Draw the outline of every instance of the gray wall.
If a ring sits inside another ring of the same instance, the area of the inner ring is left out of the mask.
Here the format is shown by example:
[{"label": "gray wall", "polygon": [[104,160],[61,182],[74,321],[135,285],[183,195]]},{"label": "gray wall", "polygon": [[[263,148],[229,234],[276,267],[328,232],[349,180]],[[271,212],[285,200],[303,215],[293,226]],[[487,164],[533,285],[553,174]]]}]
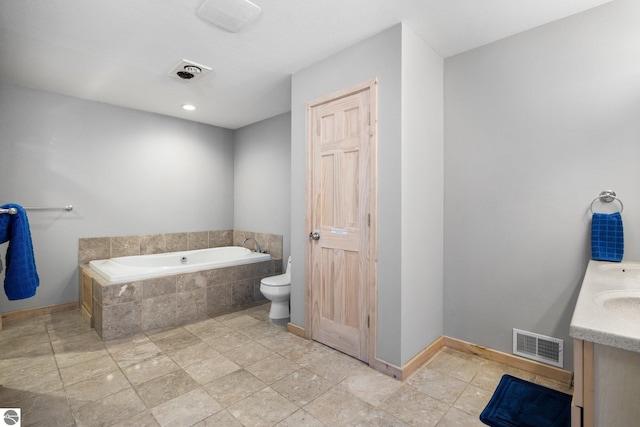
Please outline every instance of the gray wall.
[{"label": "gray wall", "polygon": [[[13,202],[28,206],[62,206],[72,203],[74,211],[28,211],[41,285],[34,298],[10,302],[0,291],[0,313],[69,302],[78,300],[77,261],[78,238],[119,235],[132,235],[224,229],[234,229],[234,208],[233,131],[215,127],[5,84],[0,84],[0,169],[2,176],[0,190],[0,203]],[[1,247],[3,259],[7,245]]]},{"label": "gray wall", "polygon": [[624,202],[625,260],[640,259],[640,166],[640,2],[620,0],[445,60],[445,231],[444,322],[446,335],[511,353],[513,327],[565,339],[565,369],[572,369],[572,342],[567,331],[590,252],[590,202],[604,189],[613,189]]},{"label": "gray wall", "polygon": [[291,180],[290,168],[291,162],[291,114],[286,113],[236,130],[234,136],[234,229],[283,235],[283,260],[287,259],[290,253],[290,222],[291,204],[290,200]]},{"label": "gray wall", "polygon": [[425,347],[442,335],[443,331],[443,182],[443,59],[425,44],[408,26],[402,26],[402,135],[401,200],[402,239],[401,254],[402,301],[401,310],[402,336],[402,350],[401,361],[403,365]]},{"label": "gray wall", "polygon": [[[292,82],[292,167],[292,253],[304,256],[307,250],[309,230],[305,230],[306,134],[306,102],[374,77],[378,78],[378,299],[377,358],[401,366],[443,333],[442,299],[443,249],[442,217],[443,213],[443,60],[404,24],[400,24],[293,75]],[[292,323],[305,326],[305,302],[304,265],[292,265]]]}]

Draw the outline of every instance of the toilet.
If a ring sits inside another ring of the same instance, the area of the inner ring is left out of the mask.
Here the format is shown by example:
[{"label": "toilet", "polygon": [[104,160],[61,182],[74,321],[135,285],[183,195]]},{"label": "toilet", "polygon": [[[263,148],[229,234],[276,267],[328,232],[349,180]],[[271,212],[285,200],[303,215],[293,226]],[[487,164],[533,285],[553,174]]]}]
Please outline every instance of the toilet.
[{"label": "toilet", "polygon": [[289,256],[286,271],[284,274],[262,278],[260,286],[260,290],[264,297],[271,301],[271,307],[269,315],[270,319],[281,319],[290,318],[289,303],[291,288],[291,256]]}]

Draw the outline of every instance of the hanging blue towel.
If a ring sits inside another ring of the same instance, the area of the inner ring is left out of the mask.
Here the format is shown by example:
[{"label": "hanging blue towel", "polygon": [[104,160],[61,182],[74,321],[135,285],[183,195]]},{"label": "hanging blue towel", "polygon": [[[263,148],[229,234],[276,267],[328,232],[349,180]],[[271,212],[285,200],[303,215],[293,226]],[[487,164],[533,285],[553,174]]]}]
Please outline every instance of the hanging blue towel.
[{"label": "hanging blue towel", "polygon": [[621,262],[623,257],[624,249],[623,228],[621,214],[618,212],[610,214],[593,213],[592,220],[591,240],[592,250],[592,258],[595,260]]},{"label": "hanging blue towel", "polygon": [[15,204],[7,204],[0,207],[6,209],[13,208],[17,209],[17,214],[0,214],[0,244],[9,241],[6,257],[4,289],[9,300],[25,299],[34,296],[39,285],[39,278],[36,269],[34,254],[28,220],[24,208]]}]

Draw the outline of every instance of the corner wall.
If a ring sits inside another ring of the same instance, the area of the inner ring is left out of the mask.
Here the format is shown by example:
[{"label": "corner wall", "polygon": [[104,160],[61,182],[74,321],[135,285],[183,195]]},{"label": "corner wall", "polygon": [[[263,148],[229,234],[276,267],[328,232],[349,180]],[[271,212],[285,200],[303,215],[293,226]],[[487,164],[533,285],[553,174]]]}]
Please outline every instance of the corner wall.
[{"label": "corner wall", "polygon": [[[38,271],[41,281],[36,296],[26,300],[8,301],[4,293],[0,292],[0,313],[75,301],[79,299],[77,268],[78,238],[117,235],[133,235],[234,228],[233,132],[226,129],[108,105],[32,89],[0,83],[0,169],[2,176],[0,203],[14,202],[26,206],[62,207],[67,204],[75,206],[71,212],[60,210],[28,211]],[[3,244],[1,257],[7,248]]]},{"label": "corner wall", "polygon": [[[287,113],[235,130],[234,138],[234,228],[244,230],[258,230],[262,233],[278,234],[283,236],[283,261],[286,268],[286,261],[291,252],[290,247],[290,234],[291,204],[290,191],[292,182],[290,174],[291,156],[291,114]],[[262,245],[267,242],[258,242]]]},{"label": "corner wall", "polygon": [[[587,263],[590,258],[590,203],[603,189],[615,190],[624,203],[625,260],[640,259],[640,193],[637,186],[640,181],[640,43],[640,5],[637,1],[619,0],[445,60],[445,232],[444,317],[445,335],[511,353],[513,327],[564,339],[564,369],[572,370],[572,340],[569,336],[569,325]],[[614,206],[595,206],[607,211]]]},{"label": "corner wall", "polygon": [[406,364],[410,359],[443,334],[443,218],[444,210],[443,155],[443,59],[407,26],[403,24],[402,31],[402,141],[401,194],[402,241],[401,252],[402,302],[401,306],[402,342],[401,365]]},{"label": "corner wall", "polygon": [[[400,320],[401,300],[399,268],[401,264],[400,241],[400,217],[397,212],[401,201],[400,197],[401,85],[401,24],[387,30],[292,75],[291,132],[291,251],[293,255],[302,258],[306,255],[309,232],[305,226],[306,211],[306,103],[313,99],[364,81],[374,77],[378,77],[378,226],[378,317],[377,346],[378,357],[394,364],[400,364]],[[291,322],[305,328],[305,267],[303,263],[292,262]]]},{"label": "corner wall", "polygon": [[[305,229],[306,149],[306,102],[316,98],[374,77],[378,78],[378,211],[377,358],[400,367],[439,337],[443,331],[442,297],[443,246],[443,60],[411,30],[404,24],[400,24],[293,75],[292,84],[292,254],[306,254],[309,231]],[[292,323],[305,326],[305,302],[304,265],[292,266]]]}]

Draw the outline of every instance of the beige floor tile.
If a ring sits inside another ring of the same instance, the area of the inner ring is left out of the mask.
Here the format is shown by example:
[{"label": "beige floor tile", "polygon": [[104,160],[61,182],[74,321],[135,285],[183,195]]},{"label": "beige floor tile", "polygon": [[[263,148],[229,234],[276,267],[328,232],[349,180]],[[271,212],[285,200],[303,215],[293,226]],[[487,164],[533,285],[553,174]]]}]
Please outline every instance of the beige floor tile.
[{"label": "beige floor tile", "polygon": [[323,423],[330,426],[351,426],[356,424],[366,418],[373,408],[372,406],[340,387],[334,387],[303,408],[307,412]]},{"label": "beige floor tile", "polygon": [[190,365],[184,368],[187,373],[197,382],[201,385],[204,385],[216,379],[242,368],[222,355],[217,355],[213,357]]},{"label": "beige floor tile", "polygon": [[305,367],[336,385],[354,372],[365,366],[362,362],[358,360],[339,352],[328,353],[325,357],[315,360],[314,360],[306,364]]},{"label": "beige floor tile", "polygon": [[476,360],[466,358],[457,356],[443,351],[441,351],[426,364],[429,368],[449,376],[468,383],[473,379],[482,366],[482,363]]},{"label": "beige floor tile", "polygon": [[392,394],[402,386],[402,382],[372,369],[367,366],[362,366],[357,369],[353,370],[339,385],[366,402],[374,406],[378,406]]},{"label": "beige floor tile", "polygon": [[250,365],[244,368],[249,372],[268,385],[272,384],[290,374],[300,369],[302,367],[277,354],[274,354],[268,357]]},{"label": "beige floor tile", "polygon": [[74,412],[74,417],[77,423],[78,427],[86,426],[91,427],[102,425],[109,425],[125,421],[145,411],[146,409],[144,404],[132,389],[127,389],[86,405]]},{"label": "beige floor tile", "polygon": [[159,377],[136,386],[135,389],[138,395],[143,401],[148,409],[153,408],[165,402],[180,396],[192,390],[198,388],[198,384],[183,370],[177,370],[166,375]]},{"label": "beige floor tile", "polygon": [[7,407],[20,406],[31,419],[22,425],[90,426],[99,425],[134,426],[183,425],[236,427],[245,426],[380,426],[479,426],[478,414],[484,409],[501,377],[506,373],[568,393],[572,391],[566,385],[469,354],[445,348],[404,382],[397,381],[374,370],[359,361],[314,341],[302,339],[286,332],[286,323],[268,320],[269,303],[213,319],[197,321],[183,327],[161,329],[123,339],[102,342],[94,331],[89,329],[77,310],[40,316],[34,319],[6,322],[0,338],[0,399]]},{"label": "beige floor tile", "polygon": [[379,410],[372,410],[367,417],[356,425],[356,427],[409,427],[409,425],[395,417],[383,411]]},{"label": "beige floor tile", "polygon": [[154,343],[148,340],[135,345],[130,345],[111,352],[110,353],[113,358],[122,369],[126,368],[130,366],[140,364],[148,360],[162,356],[162,350]]},{"label": "beige floor tile", "polygon": [[242,369],[241,369],[217,379],[203,386],[206,391],[224,407],[228,406],[268,386],[252,374]]},{"label": "beige floor tile", "polygon": [[246,329],[261,322],[255,318],[245,314],[223,321],[222,323],[227,326],[234,330],[241,330]]},{"label": "beige floor tile", "polygon": [[110,355],[105,355],[94,359],[74,365],[60,368],[60,375],[65,385],[66,386],[101,375],[106,374],[119,368]]},{"label": "beige floor tile", "polygon": [[57,363],[60,368],[66,367],[74,365],[81,363],[85,363],[89,362],[94,359],[105,356],[110,356],[106,349],[103,347],[94,350],[86,351],[79,350],[62,352],[60,353],[55,353],[55,358]]},{"label": "beige floor tile", "polygon": [[47,355],[24,356],[17,356],[9,358],[0,358],[0,381],[2,382],[20,378],[25,376],[25,375],[42,373],[50,371],[57,370],[57,366],[55,356],[52,354],[45,354]]},{"label": "beige floor tile", "polygon": [[503,375],[507,374],[529,381],[534,381],[536,375],[525,371],[502,364],[491,361],[487,361],[478,371],[476,375],[470,383],[485,390],[493,392],[499,383]]},{"label": "beige floor tile", "polygon": [[39,370],[25,371],[21,376],[12,376],[11,378],[3,380],[3,384],[5,388],[19,390],[32,393],[48,393],[63,388],[63,382],[57,369],[56,369],[44,372]]},{"label": "beige floor tile", "polygon": [[240,347],[234,348],[223,353],[223,355],[241,367],[245,367],[269,356],[273,354],[273,352],[260,344],[255,342],[250,342]]},{"label": "beige floor tile", "polygon": [[467,383],[448,376],[428,368],[422,367],[407,380],[406,384],[431,397],[449,405],[453,404],[465,389],[467,387]]},{"label": "beige floor tile", "polygon": [[284,332],[283,328],[270,322],[261,322],[255,324],[250,327],[239,329],[238,331],[252,340],[257,341],[267,338],[273,337]]},{"label": "beige floor tile", "polygon": [[185,367],[197,362],[211,358],[220,355],[218,351],[214,349],[206,343],[201,341],[201,342],[192,346],[175,351],[166,353],[168,356],[181,367]]},{"label": "beige floor tile", "polygon": [[304,368],[302,368],[288,375],[271,385],[273,389],[297,405],[301,407],[309,403],[333,387],[333,384],[325,380],[316,374]]},{"label": "beige floor tile", "polygon": [[282,421],[277,424],[276,423],[276,427],[324,427],[325,425],[321,422],[314,418],[313,416],[301,409],[300,409]]},{"label": "beige floor tile", "polygon": [[166,402],[152,409],[151,412],[161,426],[190,426],[201,421],[222,410],[222,406],[203,390],[198,388]]},{"label": "beige floor tile", "polygon": [[145,360],[142,362],[130,365],[122,369],[127,378],[134,386],[162,376],[177,370],[181,368],[166,355],[161,355],[159,356]]},{"label": "beige floor tile", "polygon": [[451,408],[437,426],[438,427],[482,427],[486,425],[480,421],[479,416],[469,414],[455,408]]},{"label": "beige floor tile", "polygon": [[68,419],[71,414],[71,410],[68,405],[66,395],[63,389],[47,392],[46,394],[38,393],[30,393],[29,397],[19,402],[19,406],[21,409],[21,416],[23,421],[23,425],[28,425],[49,420],[52,416],[57,415],[62,419]]},{"label": "beige floor tile", "polygon": [[136,415],[128,418],[118,423],[111,426],[112,427],[159,427],[160,425],[153,416],[150,411],[146,411]]},{"label": "beige floor tile", "polygon": [[119,369],[114,370],[65,387],[70,407],[76,410],[87,404],[123,390],[131,387],[130,383]]},{"label": "beige floor tile", "polygon": [[289,416],[299,408],[272,389],[267,387],[235,403],[227,408],[229,412],[245,426],[261,427],[272,426]]},{"label": "beige floor tile", "polygon": [[235,348],[251,343],[253,341],[241,333],[236,331],[232,331],[212,338],[208,338],[204,340],[205,342],[218,351],[222,353]]},{"label": "beige floor tile", "polygon": [[235,418],[226,410],[221,410],[213,415],[201,421],[192,427],[244,427],[242,423],[241,423]]},{"label": "beige floor tile", "polygon": [[192,346],[201,343],[202,339],[193,334],[189,331],[183,328],[174,329],[171,334],[168,334],[158,339],[152,339],[155,344],[163,351],[166,353],[172,353]]},{"label": "beige floor tile", "polygon": [[103,342],[105,347],[111,354],[125,351],[138,346],[152,342],[146,335],[140,333],[127,337]]},{"label": "beige floor tile", "polygon": [[482,411],[486,406],[491,398],[493,393],[471,385],[469,385],[463,392],[453,405],[454,407],[474,416],[479,416]]},{"label": "beige floor tile", "polygon": [[199,322],[183,327],[203,340],[210,340],[219,336],[231,333],[233,332],[233,330],[219,321],[215,319],[210,319]]},{"label": "beige floor tile", "polygon": [[411,425],[428,427],[437,425],[449,409],[449,405],[432,398],[417,390],[409,386],[405,385],[383,402],[378,408]]},{"label": "beige floor tile", "polygon": [[279,332],[262,337],[258,338],[257,341],[259,343],[273,351],[277,351],[278,352],[294,346],[306,340],[302,338],[296,336],[285,331],[279,331]]}]

